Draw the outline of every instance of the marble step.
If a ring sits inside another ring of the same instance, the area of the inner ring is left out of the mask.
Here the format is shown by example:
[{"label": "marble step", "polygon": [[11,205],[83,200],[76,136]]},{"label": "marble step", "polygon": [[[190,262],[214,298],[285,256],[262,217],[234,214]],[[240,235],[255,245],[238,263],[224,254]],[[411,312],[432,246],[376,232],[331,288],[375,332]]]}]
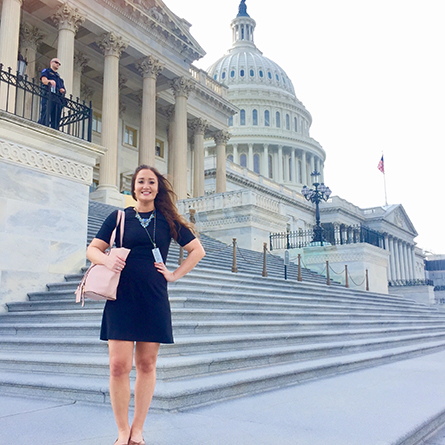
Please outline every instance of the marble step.
[{"label": "marble step", "polygon": [[[218,401],[301,383],[305,381],[324,378],[359,369],[367,368],[438,351],[445,349],[445,341],[433,341],[420,344],[397,347],[386,349],[311,360],[301,362],[281,364],[212,375],[172,381],[158,380],[151,409],[168,410],[184,409],[214,403]],[[0,393],[11,395],[29,396],[99,403],[109,403],[108,378],[77,375],[49,375],[45,373],[29,373],[18,370],[10,371],[0,370]]]}]

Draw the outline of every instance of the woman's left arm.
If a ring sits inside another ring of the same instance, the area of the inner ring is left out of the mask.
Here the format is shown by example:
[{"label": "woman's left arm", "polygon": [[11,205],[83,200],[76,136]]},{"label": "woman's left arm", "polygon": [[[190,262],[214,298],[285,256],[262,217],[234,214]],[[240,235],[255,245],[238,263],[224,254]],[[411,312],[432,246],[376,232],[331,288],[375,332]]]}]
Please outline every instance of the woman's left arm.
[{"label": "woman's left arm", "polygon": [[155,263],[155,266],[159,272],[163,274],[167,282],[173,282],[181,278],[191,271],[205,255],[205,251],[197,237],[183,247],[188,253],[187,257],[179,267],[175,271],[171,272],[169,271],[164,263]]}]

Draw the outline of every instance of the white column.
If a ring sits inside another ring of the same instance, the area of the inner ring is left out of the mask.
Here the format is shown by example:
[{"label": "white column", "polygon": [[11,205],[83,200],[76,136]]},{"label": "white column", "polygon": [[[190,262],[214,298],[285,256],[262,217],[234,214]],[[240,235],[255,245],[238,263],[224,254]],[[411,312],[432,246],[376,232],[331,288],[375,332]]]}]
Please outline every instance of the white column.
[{"label": "white column", "polygon": [[[389,282],[393,281],[392,280],[392,276],[391,259],[391,255],[390,253],[390,258],[388,259],[387,272],[387,277]],[[386,250],[390,252],[389,237],[388,235],[385,235],[385,246]]]},{"label": "white column", "polygon": [[248,169],[252,170],[252,172],[254,168],[253,157],[253,144],[248,144],[248,160],[247,165]]},{"label": "white column", "polygon": [[168,149],[167,172],[167,177],[173,186],[174,188],[174,162],[173,164],[174,156],[174,118],[175,120],[174,111],[174,105],[170,105],[164,109],[165,116],[167,117],[168,123],[167,133],[168,143]]},{"label": "white column", "polygon": [[269,159],[268,144],[263,144],[263,155],[262,170],[262,175],[267,178],[269,177]]},{"label": "white column", "polygon": [[406,242],[404,242],[402,248],[403,246],[404,269],[405,267],[405,278],[406,280],[410,280],[411,279],[408,258],[407,246]]},{"label": "white column", "polygon": [[[39,75],[36,75],[36,67],[37,49],[45,35],[36,27],[27,23],[23,23],[20,27],[20,53],[27,62],[25,74],[30,82],[34,78],[38,82]],[[28,119],[35,120],[39,117],[38,105],[35,100],[33,105],[33,97],[29,94],[25,94],[25,104],[24,117]]]},{"label": "white column", "polygon": [[214,138],[216,145],[217,164],[216,167],[216,193],[224,193],[226,190],[226,144],[230,137],[230,135],[227,131],[223,130],[219,130],[214,136]]},{"label": "white column", "polygon": [[392,236],[388,236],[388,248],[390,252],[389,263],[390,274],[388,275],[392,278],[389,279],[392,281],[396,281],[397,277],[396,275],[395,262],[394,245]]},{"label": "white column", "polygon": [[404,264],[403,259],[402,244],[400,240],[399,240],[397,244],[398,253],[398,257],[400,273],[400,278],[401,280],[405,280],[406,279],[404,271]]},{"label": "white column", "polygon": [[156,130],[156,85],[157,77],[164,67],[159,61],[151,56],[148,56],[138,62],[137,66],[143,77],[142,102],[142,107],[140,133],[139,156],[138,161],[139,165],[144,164],[150,166],[155,166]]},{"label": "white column", "polygon": [[204,196],[205,192],[205,181],[204,158],[205,154],[204,149],[204,139],[205,131],[209,128],[209,123],[203,119],[197,118],[190,125],[194,134],[194,151],[193,186],[193,196],[195,197]]},{"label": "white column", "polygon": [[79,51],[75,51],[74,56],[74,60],[73,83],[73,92],[72,92],[74,100],[81,97],[81,82],[82,74],[85,68],[89,61],[84,54]]},{"label": "white column", "polygon": [[74,39],[79,27],[85,21],[85,17],[81,16],[77,8],[72,8],[68,3],[64,3],[52,17],[53,20],[59,30],[58,37],[58,45],[57,58],[61,61],[61,65],[59,69],[59,73],[64,82],[67,95],[73,94],[74,62]]},{"label": "white column", "polygon": [[311,171],[308,173],[311,174],[315,169],[315,159],[314,155],[311,155],[310,160],[310,165]]},{"label": "white column", "polygon": [[295,149],[293,148],[291,148],[291,173],[290,171],[291,177],[291,181],[295,184],[297,183],[296,172],[296,164]]},{"label": "white column", "polygon": [[119,59],[122,52],[128,45],[123,42],[123,38],[111,32],[103,34],[98,42],[104,53],[104,72],[103,91],[102,114],[102,123],[101,144],[107,148],[107,151],[100,161],[99,180],[99,186],[97,192],[103,194],[98,198],[108,203],[112,203],[112,201],[120,202],[122,200],[118,188],[118,136],[119,114]]},{"label": "white column", "polygon": [[174,79],[171,83],[175,98],[175,119],[174,144],[175,155],[173,160],[174,166],[174,186],[178,199],[187,199],[187,102],[188,96],[193,87],[192,81],[184,77],[180,77]]},{"label": "white column", "polygon": [[302,165],[302,169],[301,167],[302,174],[301,183],[304,185],[310,186],[313,185],[308,183],[307,172],[307,155],[305,151],[303,151],[302,154],[302,161],[301,159]]},{"label": "white column", "polygon": [[232,144],[233,154],[233,161],[235,164],[239,164],[238,144]]},{"label": "white column", "polygon": [[325,182],[324,173],[324,164],[321,159],[319,161],[319,165],[320,179],[323,184]]},{"label": "white column", "polygon": [[[22,0],[3,0],[0,29],[0,61],[3,65],[3,70],[7,70],[11,67],[11,73],[15,75],[17,71],[18,52],[19,44],[20,19]],[[8,103],[8,111],[13,112],[15,107],[15,88],[9,87],[9,95],[7,85],[2,83],[0,90],[0,110],[6,110],[6,104]]]},{"label": "white column", "polygon": [[277,183],[278,181],[281,185],[284,181],[283,172],[283,147],[284,146],[280,145],[278,147],[278,172]]}]

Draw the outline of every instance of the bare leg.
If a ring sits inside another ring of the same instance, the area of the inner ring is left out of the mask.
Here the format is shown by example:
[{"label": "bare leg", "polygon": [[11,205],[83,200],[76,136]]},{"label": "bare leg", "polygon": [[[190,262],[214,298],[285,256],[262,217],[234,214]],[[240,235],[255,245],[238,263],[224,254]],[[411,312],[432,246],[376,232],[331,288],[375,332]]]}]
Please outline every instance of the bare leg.
[{"label": "bare leg", "polygon": [[109,340],[110,376],[110,392],[111,402],[119,434],[117,444],[127,444],[130,433],[130,428],[128,416],[130,399],[131,395],[129,375],[133,364],[133,355],[134,343],[129,341]]},{"label": "bare leg", "polygon": [[136,373],[135,394],[135,406],[134,417],[131,429],[131,439],[136,442],[140,442],[142,438],[144,424],[152,399],[156,381],[156,364],[159,348],[159,343],[143,342],[137,342],[135,356]]}]

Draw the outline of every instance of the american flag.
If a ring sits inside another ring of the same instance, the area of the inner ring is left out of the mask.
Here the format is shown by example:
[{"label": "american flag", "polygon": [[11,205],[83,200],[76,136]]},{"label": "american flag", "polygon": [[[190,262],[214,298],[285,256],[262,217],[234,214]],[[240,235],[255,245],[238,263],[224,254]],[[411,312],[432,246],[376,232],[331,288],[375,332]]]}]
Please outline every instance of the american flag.
[{"label": "american flag", "polygon": [[378,167],[379,170],[383,173],[385,173],[384,168],[384,161],[383,154],[379,162],[377,167]]}]

